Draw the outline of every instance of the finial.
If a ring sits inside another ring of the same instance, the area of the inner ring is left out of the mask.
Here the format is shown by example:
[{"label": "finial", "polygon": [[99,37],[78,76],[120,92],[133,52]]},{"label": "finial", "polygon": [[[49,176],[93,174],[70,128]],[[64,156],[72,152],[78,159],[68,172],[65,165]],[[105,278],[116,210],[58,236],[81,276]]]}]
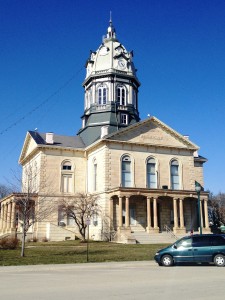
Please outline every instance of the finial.
[{"label": "finial", "polygon": [[110,11],[110,20],[109,21],[111,27],[112,24],[112,11]]},{"label": "finial", "polygon": [[116,38],[115,31],[115,30],[112,23],[112,13],[110,10],[110,16],[109,25],[107,33],[107,38]]}]

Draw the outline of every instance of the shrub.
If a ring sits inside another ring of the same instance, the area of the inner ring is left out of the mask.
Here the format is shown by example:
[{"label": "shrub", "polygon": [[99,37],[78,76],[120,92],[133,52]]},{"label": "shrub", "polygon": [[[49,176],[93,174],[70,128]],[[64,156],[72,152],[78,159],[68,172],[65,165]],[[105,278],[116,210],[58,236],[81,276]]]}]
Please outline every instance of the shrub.
[{"label": "shrub", "polygon": [[7,237],[0,240],[0,248],[5,249],[15,249],[17,248],[19,243],[19,239],[12,237]]},{"label": "shrub", "polygon": [[43,237],[42,240],[42,242],[48,242],[48,239],[45,237]]},{"label": "shrub", "polygon": [[37,237],[33,237],[33,242],[38,242],[38,238]]}]

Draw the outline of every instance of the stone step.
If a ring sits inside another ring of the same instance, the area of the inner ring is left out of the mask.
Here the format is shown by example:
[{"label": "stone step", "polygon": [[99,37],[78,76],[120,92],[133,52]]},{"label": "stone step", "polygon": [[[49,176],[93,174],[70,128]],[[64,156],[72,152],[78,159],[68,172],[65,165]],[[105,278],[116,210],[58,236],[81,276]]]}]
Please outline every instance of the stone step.
[{"label": "stone step", "polygon": [[139,232],[141,231],[136,231],[132,233],[131,232],[131,236],[136,239],[137,243],[142,244],[147,244],[166,243],[174,243],[177,239],[181,238],[186,235],[185,234],[181,234],[175,236],[177,237],[175,237],[169,233],[165,232],[159,233],[157,234],[153,233],[155,234],[148,233],[145,231]]}]

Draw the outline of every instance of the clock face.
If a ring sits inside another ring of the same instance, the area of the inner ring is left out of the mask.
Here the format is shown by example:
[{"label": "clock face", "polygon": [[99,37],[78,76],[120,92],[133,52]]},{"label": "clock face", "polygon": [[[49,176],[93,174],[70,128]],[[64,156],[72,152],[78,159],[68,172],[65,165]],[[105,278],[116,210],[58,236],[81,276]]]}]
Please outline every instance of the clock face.
[{"label": "clock face", "polygon": [[124,69],[126,66],[126,62],[123,60],[119,60],[118,63],[119,68]]}]

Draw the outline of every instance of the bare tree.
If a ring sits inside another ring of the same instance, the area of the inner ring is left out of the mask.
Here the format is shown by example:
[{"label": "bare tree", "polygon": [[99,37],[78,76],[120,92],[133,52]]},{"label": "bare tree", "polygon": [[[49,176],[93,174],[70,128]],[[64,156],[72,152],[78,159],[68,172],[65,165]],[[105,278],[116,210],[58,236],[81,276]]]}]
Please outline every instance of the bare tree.
[{"label": "bare tree", "polygon": [[95,218],[95,216],[99,215],[101,210],[99,205],[98,204],[98,198],[99,197],[88,194],[83,193],[79,193],[72,197],[64,197],[61,202],[61,209],[64,214],[68,217],[73,219],[77,227],[79,232],[82,239],[82,240],[86,240],[86,231],[88,224],[88,219]]},{"label": "bare tree", "polygon": [[0,184],[0,199],[1,199],[12,193],[12,189],[8,186],[3,184]]},{"label": "bare tree", "polygon": [[211,209],[212,220],[215,226],[216,225],[218,227],[225,223],[225,193],[220,193],[214,196],[212,193],[209,201],[209,206]]},{"label": "bare tree", "polygon": [[40,195],[39,196],[38,191],[44,187],[39,183],[40,178],[38,170],[34,164],[30,163],[25,167],[23,168],[23,172],[22,179],[15,174],[14,175],[14,183],[10,184],[15,191],[18,191],[18,186],[21,185],[21,192],[12,193],[12,196],[16,205],[16,209],[18,213],[17,223],[19,221],[22,232],[22,238],[21,257],[25,256],[25,246],[26,238],[29,228],[38,222],[45,220],[56,210],[57,204],[49,200],[52,193],[51,193],[50,189],[45,187],[45,193]]}]

